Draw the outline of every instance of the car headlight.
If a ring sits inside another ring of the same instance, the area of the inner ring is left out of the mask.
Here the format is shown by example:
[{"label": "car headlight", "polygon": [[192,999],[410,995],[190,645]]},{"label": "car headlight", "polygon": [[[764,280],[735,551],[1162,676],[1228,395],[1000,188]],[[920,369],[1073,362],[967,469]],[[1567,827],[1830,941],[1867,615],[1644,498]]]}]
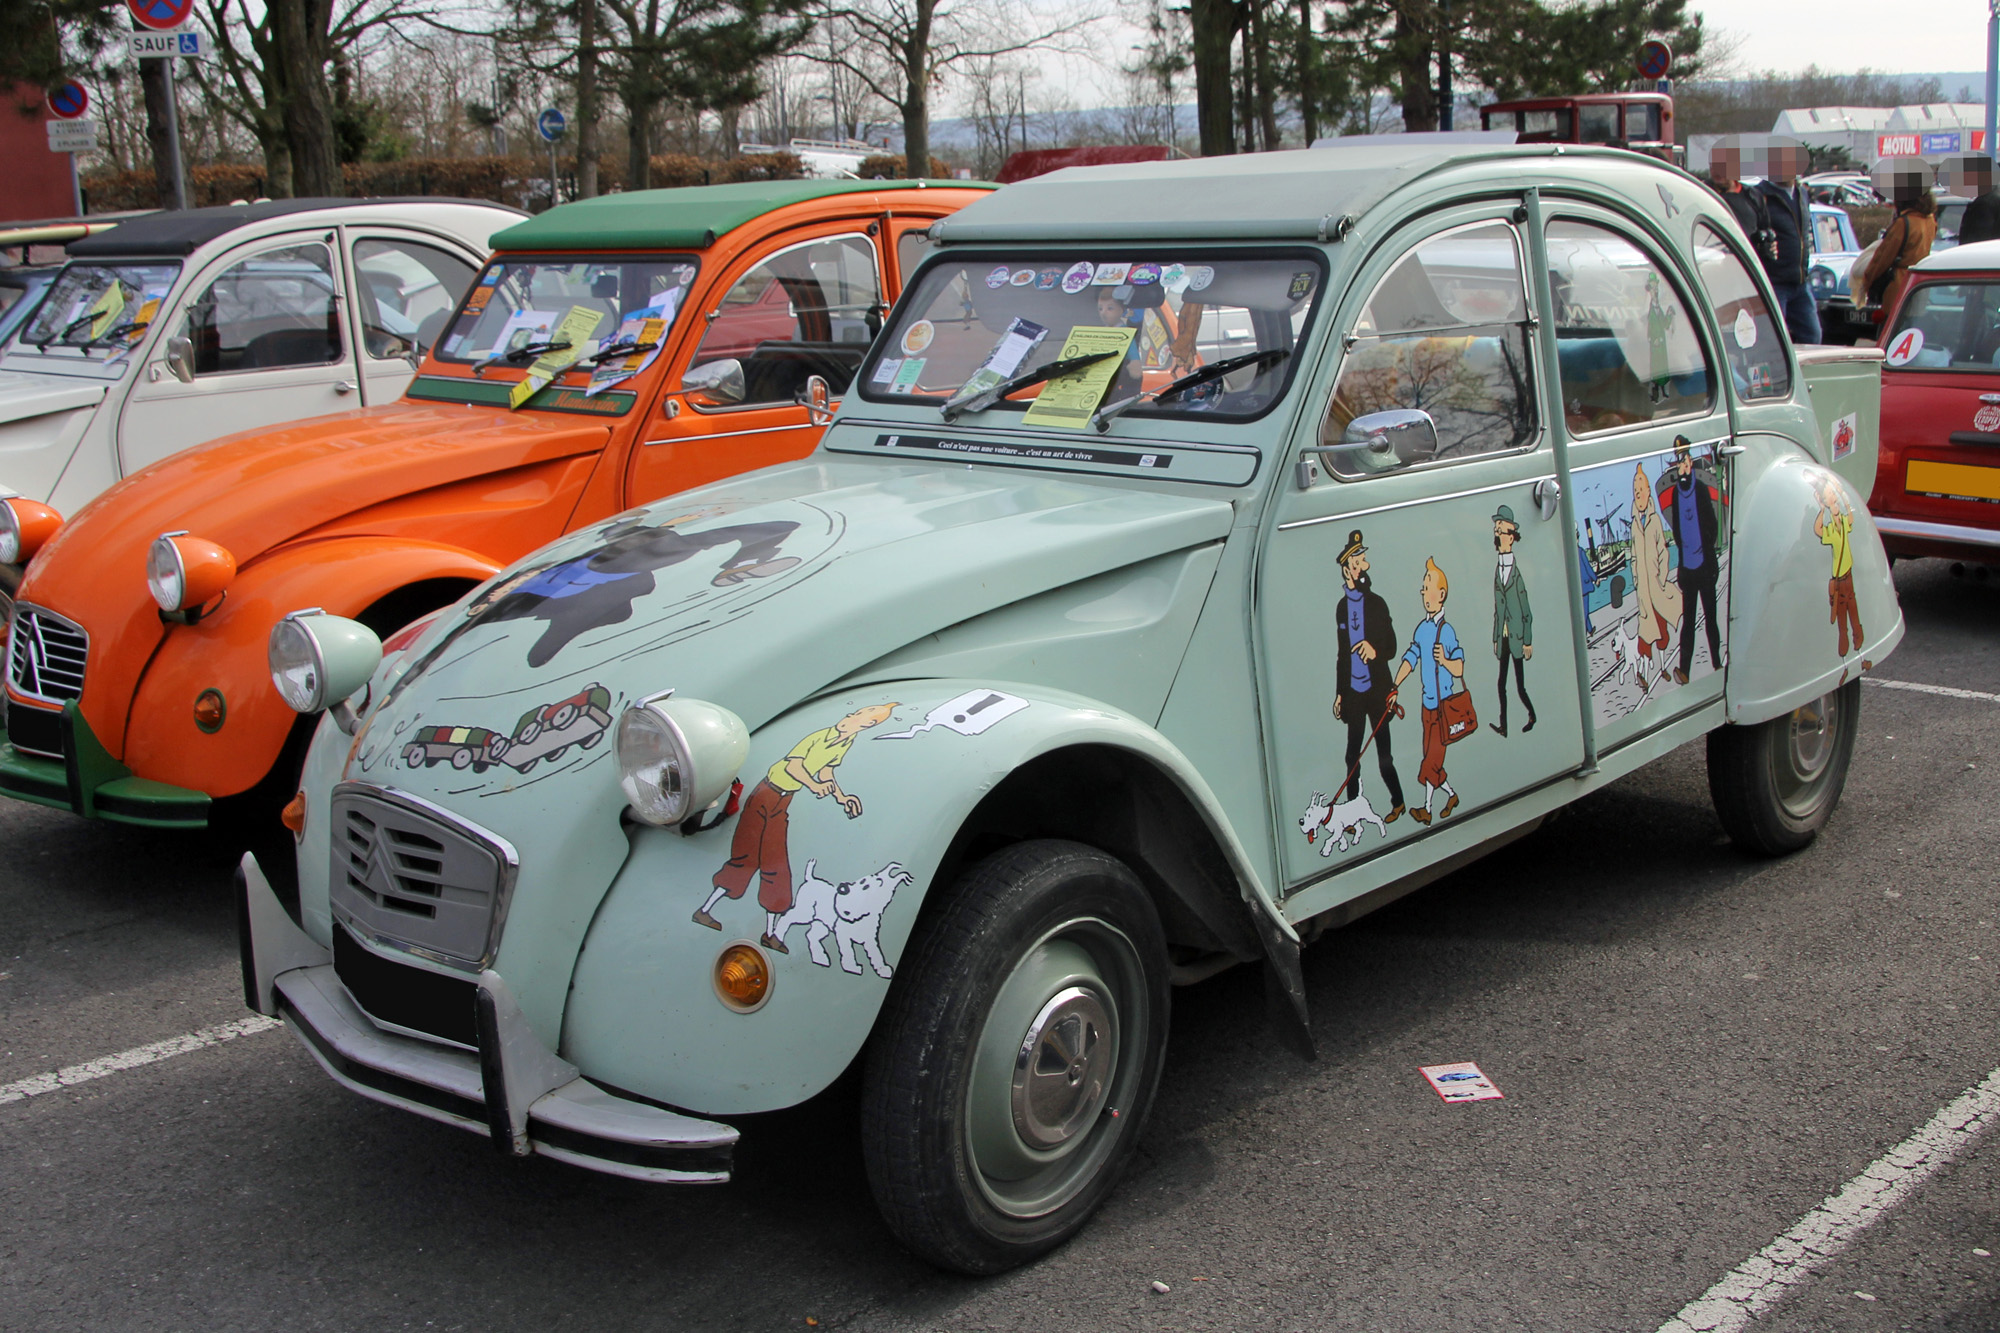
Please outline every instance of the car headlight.
[{"label": "car headlight", "polygon": [[1823,293],[1832,290],[1834,283],[1832,271],[1823,266],[1813,266],[1809,272],[1809,284],[1815,293]]},{"label": "car headlight", "polygon": [[735,713],[707,701],[672,698],[670,691],[645,698],[628,707],[618,720],[615,743],[621,784],[635,818],[659,826],[675,826],[716,803],[727,793],[748,753],[748,729]]},{"label": "car headlight", "polygon": [[267,655],[273,681],[284,702],[297,712],[309,715],[343,702],[367,684],[381,658],[381,642],[374,632],[360,623],[313,608],[289,613],[272,628]]},{"label": "car headlight", "polygon": [[0,564],[21,564],[30,559],[58,530],[62,522],[62,516],[50,506],[18,496],[9,496],[0,500]]},{"label": "car headlight", "polygon": [[192,536],[184,530],[161,534],[149,549],[146,572],[147,588],[162,611],[171,613],[201,610],[223,593],[236,573],[236,561],[230,552],[215,542]]}]

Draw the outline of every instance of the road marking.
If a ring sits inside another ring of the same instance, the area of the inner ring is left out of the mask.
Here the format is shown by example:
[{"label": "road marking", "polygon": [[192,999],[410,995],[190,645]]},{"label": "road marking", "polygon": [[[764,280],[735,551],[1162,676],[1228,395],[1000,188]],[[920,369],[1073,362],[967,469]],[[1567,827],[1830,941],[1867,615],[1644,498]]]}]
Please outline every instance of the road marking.
[{"label": "road marking", "polygon": [[2000,702],[2000,693],[1992,693],[1910,682],[1881,679],[1867,675],[1864,679],[1867,683],[1887,688],[1918,692],[1953,698]]},{"label": "road marking", "polygon": [[101,1078],[128,1069],[145,1065],[281,1026],[278,1020],[260,1016],[252,1016],[0,1086],[0,1104],[5,1104]]},{"label": "road marking", "polygon": [[1660,1327],[1659,1333],[1738,1333],[1813,1273],[1843,1252],[1860,1234],[1940,1169],[1966,1150],[2000,1115],[2000,1068],[1960,1096],[1905,1141],[1882,1156],[1776,1240],[1743,1263]]}]

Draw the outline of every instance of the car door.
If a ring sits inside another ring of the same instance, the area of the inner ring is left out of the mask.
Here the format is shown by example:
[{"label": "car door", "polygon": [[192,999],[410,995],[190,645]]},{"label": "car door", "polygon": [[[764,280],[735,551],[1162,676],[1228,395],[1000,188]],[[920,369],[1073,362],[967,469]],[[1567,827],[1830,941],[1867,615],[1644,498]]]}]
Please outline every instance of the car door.
[{"label": "car door", "polygon": [[[654,405],[629,467],[626,504],[638,504],[679,490],[808,453],[822,434],[799,400],[812,376],[824,377],[836,399],[846,391],[884,317],[887,302],[876,238],[856,222],[789,230],[740,256],[715,280],[705,282],[708,304],[694,349],[666,377],[667,397]],[[678,394],[683,373],[730,359],[742,366],[742,397],[729,402],[706,394]]]},{"label": "car door", "polygon": [[[1567,202],[1549,207],[1545,245],[1575,528],[1570,551],[1581,579],[1593,726],[1600,754],[1707,704],[1721,696],[1728,651],[1731,420],[1689,277],[1627,220],[1605,210]],[[1787,363],[1775,327],[1739,304],[1731,317],[1731,337],[1745,353],[1759,344],[1778,350],[1776,359],[1743,357],[1743,396],[1758,397]]]},{"label": "car door", "polygon": [[340,310],[342,292],[333,247],[334,232],[270,238],[230,253],[211,264],[191,287],[195,293],[168,334],[190,340],[192,376],[184,382],[163,363],[149,364],[125,402],[119,418],[118,447],[122,473],[127,474],[168,455],[221,436],[358,406],[355,358]]},{"label": "car door", "polygon": [[353,327],[348,331],[356,349],[362,403],[373,405],[398,399],[473,281],[478,261],[433,239],[390,231],[344,229],[353,298],[348,304]]},{"label": "car door", "polygon": [[1546,412],[1522,234],[1507,203],[1439,213],[1386,242],[1363,270],[1340,317],[1336,367],[1323,370],[1262,551],[1257,600],[1266,718],[1287,883],[1296,889],[1426,833],[1454,826],[1582,763],[1584,750],[1567,561],[1575,559],[1558,520],[1558,465]]}]

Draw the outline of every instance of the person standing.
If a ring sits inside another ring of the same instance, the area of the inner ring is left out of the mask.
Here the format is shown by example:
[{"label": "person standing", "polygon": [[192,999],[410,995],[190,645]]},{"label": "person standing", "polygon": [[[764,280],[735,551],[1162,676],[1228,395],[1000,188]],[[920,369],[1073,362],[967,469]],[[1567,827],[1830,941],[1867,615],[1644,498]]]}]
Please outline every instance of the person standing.
[{"label": "person standing", "polygon": [[1705,622],[1712,669],[1720,670],[1723,664],[1717,608],[1718,562],[1718,525],[1710,487],[1694,472],[1690,440],[1677,434],[1674,441],[1674,475],[1658,496],[1661,515],[1678,548],[1678,588],[1682,601],[1682,614],[1679,665],[1673,674],[1677,684],[1686,684],[1690,676],[1698,615]]},{"label": "person standing", "polygon": [[1521,532],[1510,506],[1501,504],[1493,515],[1495,547],[1499,554],[1494,580],[1494,611],[1493,646],[1499,665],[1499,721],[1489,726],[1504,738],[1508,733],[1507,713],[1508,703],[1507,678],[1511,660],[1516,692],[1529,717],[1522,728],[1524,734],[1534,729],[1536,712],[1524,684],[1524,662],[1532,658],[1532,612],[1525,580],[1514,553]]},{"label": "person standing", "polygon": [[1771,175],[1754,187],[1753,192],[1762,203],[1773,238],[1770,250],[1760,253],[1792,341],[1796,344],[1818,344],[1822,337],[1816,302],[1810,290],[1808,276],[1811,260],[1810,204],[1798,178],[1806,167],[1807,155],[1804,147],[1779,141],[1770,147]]},{"label": "person standing", "polygon": [[1360,758],[1369,737],[1373,735],[1380,772],[1393,806],[1382,822],[1394,822],[1405,810],[1404,795],[1392,757],[1390,729],[1383,725],[1392,697],[1387,665],[1396,653],[1396,638],[1386,601],[1372,590],[1362,531],[1353,530],[1337,561],[1344,585],[1336,614],[1337,678],[1333,709],[1335,718],[1347,723],[1346,769],[1348,780],[1339,799],[1352,800],[1360,793]]},{"label": "person standing", "polygon": [[1868,303],[1885,309],[1894,305],[1908,281],[1909,268],[1929,256],[1936,235],[1935,204],[1929,187],[1914,183],[1897,185],[1895,198],[1897,213],[1877,243],[1874,254],[1860,280],[1858,296],[1864,295]]},{"label": "person standing", "polygon": [[1424,809],[1411,811],[1412,818],[1422,825],[1431,824],[1433,797],[1441,793],[1447,798],[1436,818],[1448,818],[1458,806],[1458,796],[1450,783],[1444,765],[1447,741],[1446,728],[1441,710],[1444,698],[1463,682],[1464,654],[1453,627],[1443,618],[1449,585],[1446,574],[1429,558],[1419,589],[1425,616],[1414,632],[1388,696],[1392,704],[1403,681],[1414,671],[1418,673],[1422,690],[1422,733],[1423,755],[1419,776],[1425,787]]},{"label": "person standing", "polygon": [[2000,238],[2000,190],[1994,187],[1993,161],[1984,155],[1974,154],[1953,159],[1946,164],[1950,190],[1971,198],[1960,223],[1959,238],[1960,244],[1971,244]]},{"label": "person standing", "polygon": [[1710,178],[1712,186],[1730,211],[1761,263],[1768,263],[1772,253],[1773,237],[1769,219],[1760,196],[1745,188],[1740,178],[1742,151],[1736,136],[1727,136],[1724,141],[1715,145],[1711,152]]}]

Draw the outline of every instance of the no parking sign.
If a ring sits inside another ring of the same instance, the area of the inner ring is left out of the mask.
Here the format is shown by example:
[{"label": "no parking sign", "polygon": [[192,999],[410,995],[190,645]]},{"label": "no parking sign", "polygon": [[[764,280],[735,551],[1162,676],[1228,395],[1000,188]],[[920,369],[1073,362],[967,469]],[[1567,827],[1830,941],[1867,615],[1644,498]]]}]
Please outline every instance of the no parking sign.
[{"label": "no parking sign", "polygon": [[79,83],[71,79],[50,91],[47,98],[47,104],[51,114],[61,119],[70,120],[82,117],[88,111],[89,99],[86,89]]},{"label": "no parking sign", "polygon": [[193,0],[127,0],[128,6],[135,21],[145,28],[155,31],[168,31],[178,28],[187,22],[191,16]]}]

